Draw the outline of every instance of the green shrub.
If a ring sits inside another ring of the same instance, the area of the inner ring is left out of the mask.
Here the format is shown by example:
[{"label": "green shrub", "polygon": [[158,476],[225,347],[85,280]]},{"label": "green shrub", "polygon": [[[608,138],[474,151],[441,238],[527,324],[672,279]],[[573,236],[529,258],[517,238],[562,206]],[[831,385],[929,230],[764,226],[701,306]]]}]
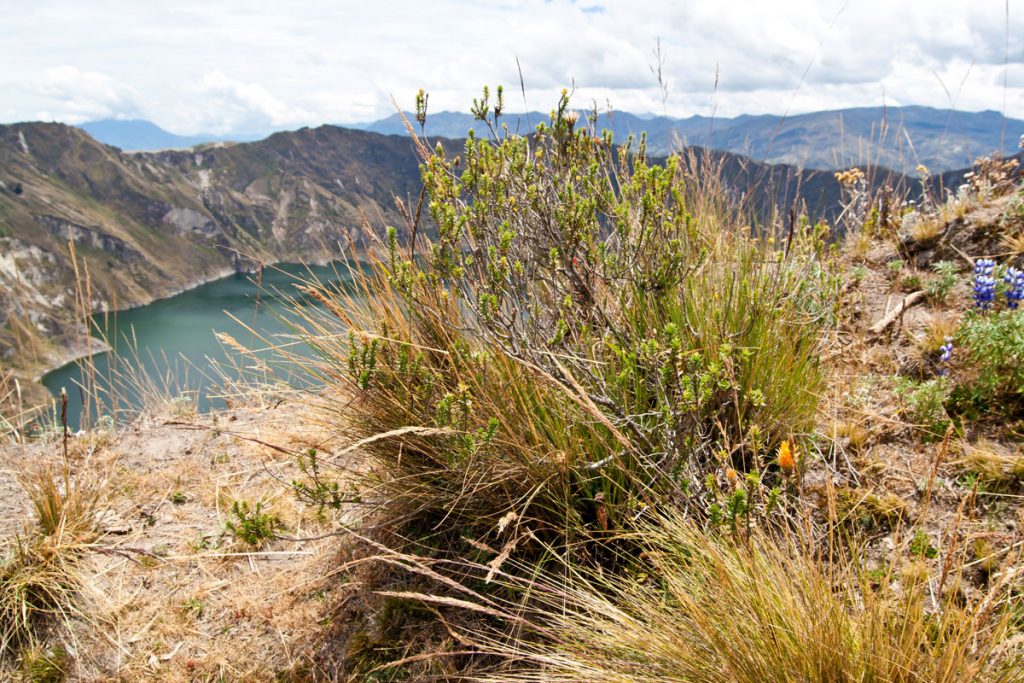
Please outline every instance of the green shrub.
[{"label": "green shrub", "polygon": [[945,407],[953,389],[951,381],[947,377],[941,376],[922,382],[898,376],[895,381],[895,390],[903,402],[910,419],[932,435],[937,437],[942,435],[950,422],[950,417]]},{"label": "green shrub", "polygon": [[986,315],[970,312],[957,332],[956,341],[963,351],[954,399],[958,409],[974,416],[1014,417],[1024,412],[1024,312],[1010,309]]},{"label": "green shrub", "polygon": [[[798,237],[783,251],[773,248],[771,225],[751,231],[751,213],[730,206],[723,178],[709,158],[671,156],[660,166],[647,159],[643,137],[615,147],[610,133],[596,134],[564,97],[531,138],[501,130],[501,99],[492,107],[486,94],[473,108],[495,134],[487,140],[471,135],[458,158],[420,146],[428,211],[436,231],[434,240],[404,245],[396,229],[389,229],[381,264],[354,273],[351,292],[310,290],[351,333],[339,339],[337,319],[307,319],[310,342],[320,354],[325,379],[345,385],[347,433],[376,464],[376,484],[390,515],[423,534],[449,528],[478,539],[496,535],[502,519],[531,520],[531,529],[564,538],[568,530],[602,532],[629,526],[642,512],[672,503],[705,519],[713,506],[745,515],[765,512],[779,497],[769,493],[784,477],[774,463],[777,444],[812,427],[822,381],[818,365],[820,325],[831,318],[839,279],[818,260],[819,245]],[[755,484],[740,505],[729,472]]]},{"label": "green shrub", "polygon": [[932,264],[932,269],[937,276],[929,281],[924,289],[931,300],[938,303],[944,303],[947,299],[949,294],[957,281],[957,274],[956,265],[949,261],[940,261]]},{"label": "green shrub", "polygon": [[927,534],[921,530],[917,530],[911,541],[909,548],[911,554],[918,557],[930,559],[935,559],[938,555],[938,550],[932,545],[931,540]]},{"label": "green shrub", "polygon": [[237,539],[250,546],[258,547],[275,538],[276,529],[280,527],[280,522],[276,516],[271,513],[263,511],[263,502],[257,502],[254,507],[244,500],[236,500],[232,505],[228,518],[225,522],[225,529]]}]

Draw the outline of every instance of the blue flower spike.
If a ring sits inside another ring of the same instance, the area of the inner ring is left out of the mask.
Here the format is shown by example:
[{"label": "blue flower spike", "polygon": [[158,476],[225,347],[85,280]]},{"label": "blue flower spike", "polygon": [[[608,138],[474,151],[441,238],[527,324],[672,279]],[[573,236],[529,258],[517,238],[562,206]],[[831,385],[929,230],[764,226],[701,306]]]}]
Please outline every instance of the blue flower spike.
[{"label": "blue flower spike", "polygon": [[953,349],[953,343],[951,339],[947,337],[944,344],[940,348],[940,356],[939,360],[944,363],[949,361],[951,357]]},{"label": "blue flower spike", "polygon": [[992,274],[996,263],[991,259],[977,259],[974,264],[974,300],[977,307],[982,311],[987,311],[994,302],[996,285],[996,281]]},{"label": "blue flower spike", "polygon": [[1014,310],[1018,309],[1021,301],[1024,300],[1024,271],[1011,266],[1006,269],[1003,279],[1007,287],[1006,292],[1007,308]]},{"label": "blue flower spike", "polygon": [[[940,353],[939,360],[940,364],[944,364],[948,363],[952,355],[954,346],[951,338],[947,337],[946,336],[944,344],[940,346]],[[945,367],[941,367],[938,372],[939,376],[944,376],[947,372]]]}]

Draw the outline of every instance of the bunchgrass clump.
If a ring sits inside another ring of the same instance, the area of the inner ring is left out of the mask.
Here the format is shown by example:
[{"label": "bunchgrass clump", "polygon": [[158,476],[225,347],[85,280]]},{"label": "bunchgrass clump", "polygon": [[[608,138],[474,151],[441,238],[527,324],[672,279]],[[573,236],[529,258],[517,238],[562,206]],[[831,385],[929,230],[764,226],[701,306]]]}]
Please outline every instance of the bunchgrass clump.
[{"label": "bunchgrass clump", "polygon": [[0,651],[9,653],[19,648],[31,646],[45,639],[47,629],[66,622],[78,614],[78,596],[81,585],[76,563],[83,547],[59,537],[18,538],[9,546],[0,569]]},{"label": "bunchgrass clump", "polygon": [[[914,582],[907,572],[896,578],[891,571],[867,572],[858,563],[827,551],[819,556],[790,536],[782,538],[757,532],[742,540],[707,532],[675,515],[642,529],[642,580],[625,580],[597,572],[567,568],[565,584],[539,580],[528,588],[540,607],[527,614],[536,634],[511,644],[501,640],[492,641],[493,650],[522,665],[488,679],[506,681],[651,683],[665,681],[699,681],[703,683],[822,682],[832,683],[929,681],[939,683],[1023,681],[1021,652],[1001,645],[1011,631],[1010,582],[998,580],[983,598],[964,601],[956,590],[936,597],[926,581]],[[926,558],[935,552],[927,538],[915,540],[917,550]]]},{"label": "bunchgrass clump", "polygon": [[1024,454],[1014,453],[1008,449],[985,439],[981,439],[974,444],[964,444],[962,455],[955,463],[960,469],[977,480],[988,490],[1007,490],[1020,482],[1024,482]]},{"label": "bunchgrass clump", "polygon": [[6,555],[0,565],[0,652],[18,649],[42,647],[53,629],[83,615],[80,608],[82,583],[78,565],[81,557],[98,537],[96,513],[106,489],[103,468],[90,461],[83,462],[75,473],[66,456],[60,466],[42,466],[21,474],[19,479],[36,513],[36,524],[2,548]]},{"label": "bunchgrass clump", "polygon": [[[70,464],[66,462],[58,466],[42,465],[20,475],[22,488],[26,491],[35,511],[40,533],[46,536],[62,535],[73,538],[78,542],[89,542],[96,534],[95,514],[104,494],[105,484],[101,478],[90,473],[73,477]],[[85,463],[83,467],[95,466],[95,463]]]}]

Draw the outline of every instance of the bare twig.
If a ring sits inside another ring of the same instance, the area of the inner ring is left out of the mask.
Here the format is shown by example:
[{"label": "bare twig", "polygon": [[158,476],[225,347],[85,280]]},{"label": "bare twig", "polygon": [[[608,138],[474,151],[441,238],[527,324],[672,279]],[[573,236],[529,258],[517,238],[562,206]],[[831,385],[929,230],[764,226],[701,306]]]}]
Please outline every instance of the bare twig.
[{"label": "bare twig", "polygon": [[883,318],[869,328],[869,332],[875,335],[879,334],[885,330],[901,317],[906,310],[924,300],[926,293],[922,290],[910,294],[898,305]]}]

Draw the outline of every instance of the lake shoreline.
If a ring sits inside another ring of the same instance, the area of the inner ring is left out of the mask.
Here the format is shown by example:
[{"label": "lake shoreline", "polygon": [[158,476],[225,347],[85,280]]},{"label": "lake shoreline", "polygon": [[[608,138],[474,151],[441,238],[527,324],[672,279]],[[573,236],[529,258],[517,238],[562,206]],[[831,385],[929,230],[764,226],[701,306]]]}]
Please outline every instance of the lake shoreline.
[{"label": "lake shoreline", "polygon": [[[330,263],[340,262],[335,258],[321,258],[304,261],[279,260],[264,263],[261,268],[243,269],[225,268],[212,275],[192,281],[171,291],[153,296],[147,300],[134,302],[116,307],[104,308],[91,314],[98,315],[131,311],[184,294],[203,286],[236,275],[252,275],[266,269],[286,265],[327,267]],[[55,349],[42,367],[31,379],[36,383],[42,383],[45,376],[83,358],[110,352],[112,347],[100,338],[89,336],[90,339],[95,341],[93,348],[69,350]]]},{"label": "lake shoreline", "polygon": [[[107,342],[99,338],[89,335],[91,348],[70,350],[55,349],[52,354],[53,358],[47,360],[42,370],[38,372],[31,378],[33,382],[42,383],[45,376],[81,359],[91,356],[111,352],[111,347]],[[117,313],[135,310],[162,300],[166,300],[197,288],[209,283],[218,281],[234,274],[244,274],[248,271],[241,271],[231,268],[222,269],[216,274],[190,282],[172,291],[154,296],[146,301],[140,301],[116,307],[105,307],[91,314],[92,316],[110,313]]]},{"label": "lake shoreline", "polygon": [[[293,283],[320,281],[327,286],[351,281],[349,268],[359,268],[358,262],[345,262],[332,259],[320,266],[307,262],[279,262],[263,268],[261,276],[235,271],[219,273],[220,277],[207,277],[176,293],[155,298],[146,305],[120,308],[118,315],[95,314],[92,325],[94,335],[88,348],[80,337],[64,347],[63,364],[39,375],[38,380],[52,397],[59,395],[61,388],[96,383],[100,395],[107,393],[133,405],[134,397],[152,389],[176,395],[198,390],[199,410],[204,413],[210,400],[208,388],[216,383],[209,373],[216,363],[230,369],[236,364],[235,354],[217,338],[217,331],[244,341],[248,334],[275,336],[294,332],[286,321],[294,298],[302,307],[319,304],[292,287]],[[81,407],[72,395],[68,412],[77,414]],[[87,356],[94,356],[83,362],[73,362]]]}]

